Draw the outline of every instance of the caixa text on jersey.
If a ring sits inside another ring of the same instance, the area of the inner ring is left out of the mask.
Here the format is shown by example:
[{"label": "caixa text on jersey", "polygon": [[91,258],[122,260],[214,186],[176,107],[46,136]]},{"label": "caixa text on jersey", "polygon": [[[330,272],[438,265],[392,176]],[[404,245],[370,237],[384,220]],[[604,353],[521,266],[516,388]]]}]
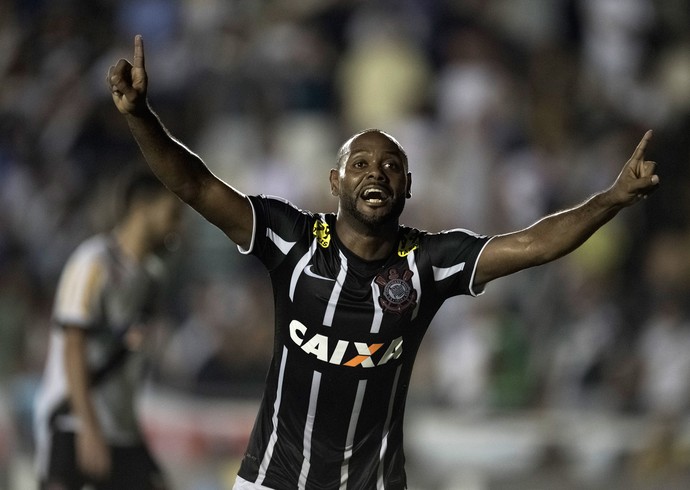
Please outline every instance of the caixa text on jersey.
[{"label": "caixa text on jersey", "polygon": [[398,337],[392,340],[387,346],[383,343],[368,344],[364,342],[359,342],[333,338],[317,333],[313,335],[309,335],[307,326],[296,320],[292,320],[289,327],[291,340],[306,353],[315,356],[318,360],[341,366],[370,368],[383,365],[394,359],[399,358],[402,354],[403,337]]}]

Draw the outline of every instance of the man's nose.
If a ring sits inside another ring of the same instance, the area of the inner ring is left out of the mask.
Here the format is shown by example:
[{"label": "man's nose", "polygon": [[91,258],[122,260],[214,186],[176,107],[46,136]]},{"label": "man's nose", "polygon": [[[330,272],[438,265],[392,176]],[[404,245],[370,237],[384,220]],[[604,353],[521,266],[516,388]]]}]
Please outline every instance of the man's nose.
[{"label": "man's nose", "polygon": [[369,173],[367,177],[372,179],[379,180],[387,180],[388,177],[382,164],[372,164],[369,169]]}]

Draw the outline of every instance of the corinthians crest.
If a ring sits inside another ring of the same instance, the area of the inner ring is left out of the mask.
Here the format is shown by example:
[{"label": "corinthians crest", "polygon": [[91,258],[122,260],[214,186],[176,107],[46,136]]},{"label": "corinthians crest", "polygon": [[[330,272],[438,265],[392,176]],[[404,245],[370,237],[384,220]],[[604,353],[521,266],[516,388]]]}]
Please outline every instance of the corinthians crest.
[{"label": "corinthians crest", "polygon": [[392,267],[376,277],[375,281],[379,286],[381,290],[381,294],[379,297],[379,303],[384,311],[389,311],[396,314],[400,314],[411,306],[416,306],[417,292],[412,286],[411,279],[414,273],[408,269],[404,270],[401,274],[396,268]]}]

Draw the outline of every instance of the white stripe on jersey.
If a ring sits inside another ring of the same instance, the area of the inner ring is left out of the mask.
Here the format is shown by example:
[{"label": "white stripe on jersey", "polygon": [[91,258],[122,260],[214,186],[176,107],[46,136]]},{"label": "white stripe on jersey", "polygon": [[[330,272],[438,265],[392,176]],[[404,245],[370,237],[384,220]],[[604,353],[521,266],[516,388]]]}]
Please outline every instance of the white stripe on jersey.
[{"label": "white stripe on jersey", "polygon": [[287,255],[296,243],[297,242],[290,242],[285,240],[272,230],[267,228],[266,235],[278,248],[283,254],[283,255]]},{"label": "white stripe on jersey", "polygon": [[438,282],[447,278],[459,272],[463,271],[465,266],[465,262],[462,262],[453,266],[444,268],[445,267],[438,267],[432,266],[434,280]]},{"label": "white stripe on jersey", "polygon": [[303,441],[303,454],[304,458],[298,482],[298,490],[305,490],[307,479],[310,467],[311,453],[311,441],[316,412],[321,376],[320,372],[314,370],[312,381],[308,411],[305,426]]},{"label": "white stripe on jersey", "polygon": [[316,249],[316,244],[317,242],[315,238],[311,244],[309,249],[302,257],[298,262],[293,270],[290,283],[289,296],[291,301],[294,301],[294,295],[299,277],[311,259],[314,254]]},{"label": "white stripe on jersey", "polygon": [[379,291],[379,287],[376,283],[376,276],[371,284],[372,292],[372,296],[374,311],[374,315],[372,321],[372,325],[370,331],[372,333],[378,333],[383,319],[383,311],[380,304],[376,299],[380,293]]},{"label": "white stripe on jersey", "polygon": [[285,345],[283,348],[281,364],[279,374],[276,398],[274,404],[272,420],[273,430],[270,436],[266,451],[262,460],[257,478],[256,483],[260,485],[266,477],[266,473],[271,460],[274,448],[277,441],[278,417],[278,413],[280,408],[284,374],[288,353],[287,347]]},{"label": "white stripe on jersey", "polygon": [[393,386],[389,402],[387,417],[385,422],[381,447],[380,452],[378,472],[377,490],[385,490],[383,475],[384,471],[384,461],[387,448],[388,437],[394,402],[397,389],[398,381],[402,365],[402,364],[397,367],[392,387]]},{"label": "white stripe on jersey", "polygon": [[336,308],[342,288],[346,278],[348,269],[348,264],[347,259],[341,251],[338,252],[341,260],[341,268],[336,279],[336,282],[330,296],[328,305],[324,316],[323,325],[326,326],[332,326],[332,324]]},{"label": "white stripe on jersey", "polygon": [[349,473],[349,461],[352,456],[355,433],[362,405],[367,382],[367,380],[363,379],[358,382],[358,386],[356,395],[349,424],[346,442],[343,462],[341,466],[341,481],[340,490],[346,490]]},{"label": "white stripe on jersey", "polygon": [[253,483],[248,481],[239,476],[237,476],[234,484],[231,490],[274,490],[267,487]]},{"label": "white stripe on jersey", "polygon": [[415,258],[415,251],[413,251],[408,254],[407,258],[409,270],[413,272],[412,279],[413,287],[417,292],[416,306],[414,310],[411,315],[411,320],[414,320],[418,314],[421,302],[422,291],[419,273],[417,265]]},{"label": "white stripe on jersey", "polygon": [[[82,325],[90,323],[94,320],[95,308],[94,298],[98,293],[98,285],[104,279],[102,263],[93,260],[96,249],[91,245],[91,251],[74,255],[74,259],[70,260],[61,276],[57,291],[54,309],[54,318],[61,324],[73,324]],[[92,244],[87,242],[87,246]]]}]

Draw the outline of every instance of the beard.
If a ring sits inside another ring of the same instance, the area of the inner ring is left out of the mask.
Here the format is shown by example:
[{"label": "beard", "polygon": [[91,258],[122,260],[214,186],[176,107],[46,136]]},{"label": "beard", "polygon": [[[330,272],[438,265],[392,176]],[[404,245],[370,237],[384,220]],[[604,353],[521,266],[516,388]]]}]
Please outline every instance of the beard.
[{"label": "beard", "polygon": [[387,212],[379,214],[372,215],[364,213],[357,208],[357,200],[349,195],[341,196],[341,201],[342,209],[360,223],[365,226],[372,229],[388,224],[396,223],[404,210],[405,200],[399,198],[394,201],[392,206]]}]

